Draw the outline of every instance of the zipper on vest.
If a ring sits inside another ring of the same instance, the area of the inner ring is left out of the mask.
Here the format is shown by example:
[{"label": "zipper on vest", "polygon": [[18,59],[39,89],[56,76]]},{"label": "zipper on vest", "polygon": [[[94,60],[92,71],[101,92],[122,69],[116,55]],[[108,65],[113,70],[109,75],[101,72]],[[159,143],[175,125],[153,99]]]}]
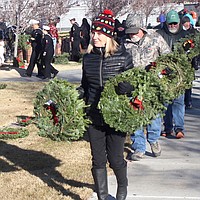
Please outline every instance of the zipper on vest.
[{"label": "zipper on vest", "polygon": [[100,87],[103,88],[103,77],[101,76],[103,76],[102,72],[103,74],[102,70],[103,58],[103,52],[101,47],[100,49],[101,55],[100,66],[100,70],[99,68],[100,72],[99,70],[100,76]]}]

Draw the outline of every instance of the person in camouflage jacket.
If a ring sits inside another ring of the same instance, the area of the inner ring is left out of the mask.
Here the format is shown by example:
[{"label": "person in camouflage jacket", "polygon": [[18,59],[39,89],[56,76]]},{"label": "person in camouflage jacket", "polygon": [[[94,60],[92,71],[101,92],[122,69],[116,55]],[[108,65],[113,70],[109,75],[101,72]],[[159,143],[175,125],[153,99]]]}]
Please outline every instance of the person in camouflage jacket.
[{"label": "person in camouflage jacket", "polygon": [[[152,30],[147,32],[147,30],[142,27],[140,19],[136,15],[128,14],[126,21],[126,27],[127,27],[126,31],[127,37],[124,43],[126,48],[132,55],[132,60],[134,67],[146,68],[151,62],[155,61],[157,57],[163,54],[166,54],[171,52],[170,48],[166,42],[161,35]],[[161,152],[161,148],[158,142],[160,136],[161,130],[161,117],[159,116],[154,120],[151,121],[153,122],[146,127],[147,135],[147,140],[151,147],[152,152],[155,157],[160,156]],[[134,150],[134,153],[131,153],[129,157],[132,160],[140,160],[144,156],[146,149],[146,140],[144,132],[144,127],[140,127],[142,128],[136,131],[131,135],[132,145],[132,150]]]},{"label": "person in camouflage jacket", "polygon": [[138,42],[134,42],[130,36],[132,35],[131,33],[129,34],[125,41],[125,46],[128,51],[132,54],[134,67],[139,67],[144,68],[149,64],[155,60],[160,55],[169,53],[171,51],[168,45],[161,35],[160,35],[153,30],[148,30],[148,31],[144,29],[140,29],[139,34],[143,35],[142,36],[141,38]]}]

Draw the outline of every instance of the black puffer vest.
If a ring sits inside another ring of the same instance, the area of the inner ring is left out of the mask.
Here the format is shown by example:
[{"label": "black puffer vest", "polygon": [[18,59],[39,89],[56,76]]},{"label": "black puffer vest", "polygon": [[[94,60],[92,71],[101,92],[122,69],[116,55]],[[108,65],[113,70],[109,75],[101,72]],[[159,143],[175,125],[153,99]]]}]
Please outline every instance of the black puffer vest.
[{"label": "black puffer vest", "polygon": [[97,107],[101,96],[105,82],[110,78],[127,70],[133,67],[132,62],[132,56],[127,52],[126,51],[124,46],[120,46],[117,52],[111,56],[106,58],[104,58],[104,49],[100,48],[96,48],[93,52],[89,54],[85,54],[83,60],[83,73],[81,85],[84,91],[84,95],[86,102],[86,104],[90,105],[88,109],[86,110],[87,114],[92,121],[94,125],[103,125],[103,119]]}]

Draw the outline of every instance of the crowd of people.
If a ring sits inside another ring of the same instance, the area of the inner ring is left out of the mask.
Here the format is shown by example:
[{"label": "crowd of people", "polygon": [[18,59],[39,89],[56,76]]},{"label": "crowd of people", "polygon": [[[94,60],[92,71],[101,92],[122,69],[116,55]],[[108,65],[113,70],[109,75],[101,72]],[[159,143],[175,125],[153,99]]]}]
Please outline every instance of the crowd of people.
[{"label": "crowd of people", "polygon": [[[129,69],[137,67],[144,68],[151,62],[155,61],[157,57],[174,51],[174,46],[180,39],[185,37],[189,34],[196,34],[195,23],[190,16],[186,13],[181,17],[176,10],[171,10],[166,13],[162,12],[160,16],[160,29],[156,30],[147,30],[143,25],[141,19],[134,14],[129,14],[126,19],[122,23],[114,17],[112,10],[105,10],[92,21],[91,27],[86,18],[83,18],[81,27],[78,24],[75,18],[70,19],[72,26],[70,32],[70,39],[71,59],[77,62],[83,54],[81,86],[77,88],[80,94],[80,98],[84,98],[87,105],[86,113],[92,123],[87,130],[91,147],[92,161],[92,172],[97,194],[99,200],[105,200],[110,198],[108,190],[106,165],[108,160],[110,166],[113,170],[116,177],[118,187],[117,188],[116,200],[125,200],[127,195],[127,188],[128,184],[127,173],[127,162],[124,158],[124,145],[126,133],[117,131],[104,122],[102,114],[98,108],[98,104],[105,84],[107,80]],[[192,108],[192,101],[191,97],[192,89],[188,89],[170,104],[165,105],[167,109],[163,120],[159,114],[147,127],[141,127],[131,135],[131,151],[127,158],[134,161],[139,161],[144,157],[146,149],[146,140],[150,145],[152,153],[155,157],[160,156],[162,150],[159,141],[160,136],[169,137],[180,139],[185,137],[184,120],[185,108]],[[58,72],[51,64],[55,55],[55,49],[58,38],[58,33],[56,25],[59,21],[59,18],[49,20],[49,24],[40,27],[38,20],[32,20],[28,23],[32,26],[31,40],[32,52],[29,65],[26,71],[25,76],[31,77],[35,65],[37,65],[38,71],[37,77],[48,80],[57,76]],[[130,94],[134,88],[130,83],[122,81],[118,85],[116,89],[119,95]],[[162,131],[162,120],[164,129]]]},{"label": "crowd of people", "polygon": [[[191,23],[193,27],[196,27],[198,19],[198,15],[197,14],[194,10],[190,10],[190,11],[187,9],[185,8],[178,13],[179,15],[179,17],[182,21],[182,18],[186,16],[190,19],[190,23]],[[160,28],[162,29],[164,25],[164,24],[166,21],[166,12],[162,10],[160,14],[157,19],[158,22],[160,22]]]},{"label": "crowd of people", "polygon": [[[32,51],[30,59],[28,62],[29,64],[24,75],[27,77],[31,77],[34,69],[35,65],[37,65],[38,72],[36,76],[40,78],[48,80],[55,77],[59,72],[51,65],[54,63],[56,54],[57,46],[59,42],[59,37],[58,30],[56,26],[60,21],[60,17],[55,17],[49,18],[48,23],[42,24],[42,22],[37,20],[33,19],[29,21],[29,26],[24,33],[30,35],[30,39],[29,41],[31,45],[31,51]],[[70,54],[70,60],[77,62],[79,62],[82,55],[86,50],[89,44],[90,38],[90,25],[85,17],[83,18],[81,26],[78,25],[75,18],[69,20],[72,25],[71,29],[69,33],[69,48],[66,52]],[[1,25],[0,30],[0,65],[3,65],[9,61],[13,61],[14,53],[15,31],[16,27],[10,26],[6,27],[6,26],[3,22],[4,26]]]}]

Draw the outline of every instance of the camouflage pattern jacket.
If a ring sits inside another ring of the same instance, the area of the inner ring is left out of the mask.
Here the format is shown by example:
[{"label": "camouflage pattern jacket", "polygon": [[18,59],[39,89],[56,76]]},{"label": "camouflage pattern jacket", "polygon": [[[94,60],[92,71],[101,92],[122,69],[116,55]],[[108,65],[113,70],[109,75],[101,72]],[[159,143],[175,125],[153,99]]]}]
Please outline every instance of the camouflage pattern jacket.
[{"label": "camouflage pattern jacket", "polygon": [[171,51],[170,47],[168,45],[161,35],[157,33],[153,30],[147,32],[145,29],[145,31],[143,30],[144,31],[144,35],[142,39],[139,42],[135,43],[131,41],[131,40],[127,38],[124,43],[126,48],[128,52],[132,54],[133,63],[134,67],[138,67],[145,68],[151,62],[155,61],[156,58],[161,55],[164,54],[170,53]]}]

